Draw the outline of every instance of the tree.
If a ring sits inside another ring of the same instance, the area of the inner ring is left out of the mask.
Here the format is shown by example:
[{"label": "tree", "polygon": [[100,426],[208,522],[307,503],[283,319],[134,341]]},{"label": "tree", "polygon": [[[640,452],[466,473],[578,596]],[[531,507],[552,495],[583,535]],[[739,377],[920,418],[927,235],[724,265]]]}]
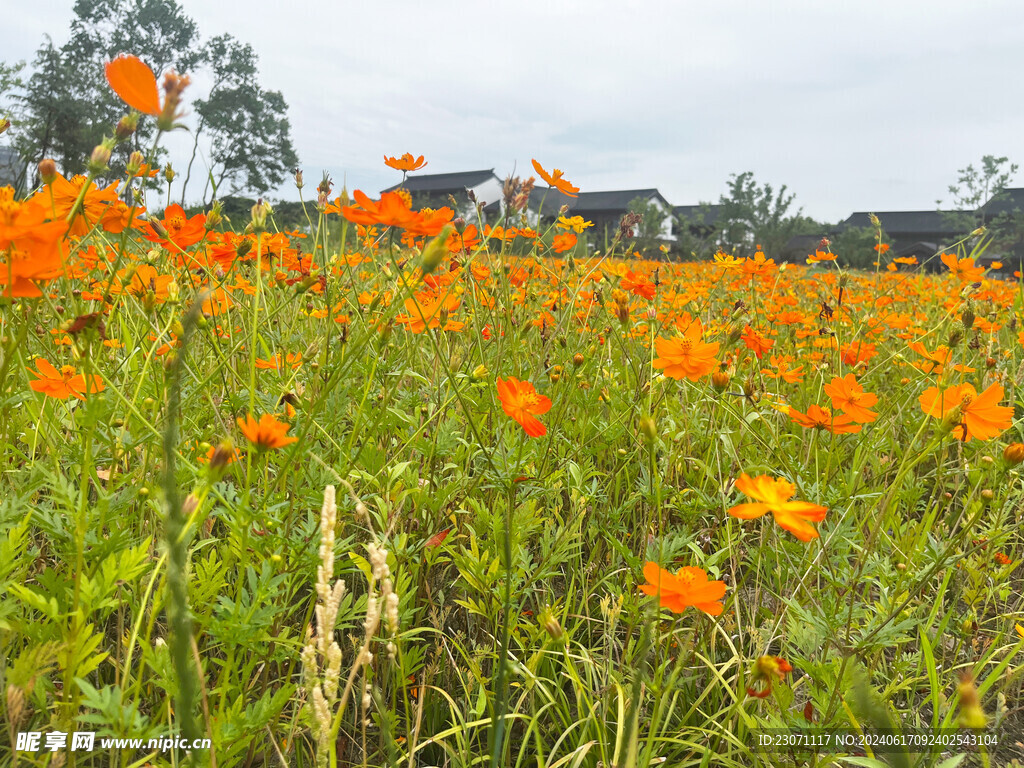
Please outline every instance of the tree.
[{"label": "tree", "polygon": [[627,212],[636,213],[642,217],[635,231],[635,248],[645,257],[650,257],[658,252],[659,246],[663,244],[663,225],[669,214],[654,201],[639,196],[627,204]]},{"label": "tree", "polygon": [[719,203],[721,207],[717,224],[723,244],[736,249],[740,254],[750,254],[759,244],[769,256],[780,253],[789,239],[796,234],[812,234],[820,225],[808,218],[801,215],[802,208],[792,215],[788,213],[795,198],[794,194],[786,195],[787,188],[784,184],[776,193],[771,184],[757,185],[752,173],[731,174],[728,184],[728,195],[721,195]]},{"label": "tree", "polygon": [[831,239],[831,251],[837,255],[837,260],[843,267],[870,270],[878,259],[878,252],[874,249],[878,243],[876,231],[873,227],[849,227],[840,229],[838,224],[832,230],[839,230]]},{"label": "tree", "polygon": [[[984,226],[991,241],[991,247],[995,253],[1019,252],[1024,241],[1024,213],[1014,205],[1007,189],[1019,168],[1006,157],[984,155],[978,168],[971,164],[959,170],[957,182],[947,187],[955,210],[943,211],[944,218],[957,229],[961,237],[965,237],[978,228]],[[937,206],[941,206],[941,201],[937,201]]]},{"label": "tree", "polygon": [[[257,67],[258,58],[250,44],[242,44],[228,34],[214,37],[207,45],[205,53],[213,71],[214,85],[207,99],[196,99],[195,104],[200,120],[195,136],[192,160],[182,188],[183,200],[201,134],[206,133],[210,140],[213,166],[207,176],[208,182],[212,177],[216,190],[226,181],[234,192],[247,191],[264,192],[279,185],[298,161],[290,140],[290,126],[286,115],[287,107],[283,95],[277,91],[266,91],[259,85]],[[207,189],[204,185],[204,203]]]},{"label": "tree", "polygon": [[17,109],[15,101],[15,95],[25,87],[20,73],[25,68],[25,61],[8,64],[0,61],[0,119],[11,119]]},{"label": "tree", "polygon": [[712,220],[712,204],[707,202],[701,202],[689,216],[681,214],[676,215],[674,221],[674,230],[676,234],[674,249],[684,259],[709,257],[717,247],[719,234]]},{"label": "tree", "polygon": [[[26,118],[16,134],[16,145],[25,161],[35,164],[44,157],[53,157],[66,175],[82,171],[93,149],[128,110],[104,81],[103,64],[120,53],[137,54],[157,75],[170,70],[192,75],[207,65],[212,71],[215,86],[207,98],[193,101],[201,111],[198,130],[212,144],[211,153],[220,180],[230,180],[234,189],[261,193],[283,181],[283,169],[297,164],[285,115],[287,107],[282,94],[261,89],[257,81],[255,52],[224,34],[203,47],[195,22],[184,13],[177,0],[76,0],[69,41],[58,49],[48,38],[40,48],[21,98]],[[133,138],[118,148],[109,166],[118,174],[133,149],[149,150],[156,130],[153,120],[142,120]]]}]

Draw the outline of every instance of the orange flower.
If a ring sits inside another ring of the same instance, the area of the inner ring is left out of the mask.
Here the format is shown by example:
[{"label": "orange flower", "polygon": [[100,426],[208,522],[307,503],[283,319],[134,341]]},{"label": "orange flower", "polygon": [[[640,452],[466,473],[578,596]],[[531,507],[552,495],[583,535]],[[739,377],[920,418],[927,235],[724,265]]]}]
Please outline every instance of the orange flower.
[{"label": "orange flower", "polygon": [[853,433],[861,431],[861,425],[854,423],[852,418],[846,414],[833,415],[828,408],[812,404],[805,414],[789,406],[788,414],[794,422],[807,429],[823,429],[834,434]]},{"label": "orange flower", "polygon": [[940,256],[941,261],[947,266],[952,274],[961,282],[976,282],[980,280],[984,273],[984,268],[980,266],[975,266],[974,259],[969,257],[968,258],[958,259],[955,254],[945,253]]},{"label": "orange flower", "polygon": [[877,353],[876,346],[868,342],[858,341],[856,342],[842,345],[840,350],[844,363],[852,367],[857,365],[862,362],[869,362]]},{"label": "orange flower", "polygon": [[105,74],[109,85],[120,98],[129,106],[145,114],[156,116],[160,114],[161,108],[156,78],[151,69],[137,57],[132,55],[122,55],[105,64]]},{"label": "orange flower", "polygon": [[756,499],[757,503],[744,503],[734,506],[728,510],[730,515],[742,519],[756,519],[771,511],[778,525],[796,536],[800,541],[807,542],[819,536],[818,531],[809,523],[823,521],[828,510],[826,507],[807,502],[790,500],[796,493],[795,485],[782,478],[774,479],[770,476],[764,475],[753,478],[744,473],[735,481],[735,487],[746,496]]},{"label": "orange flower", "polygon": [[774,340],[767,338],[748,325],[745,329],[741,337],[748,349],[752,350],[759,360],[766,352],[774,346]]},{"label": "orange flower", "polygon": [[835,377],[830,384],[824,386],[824,392],[831,398],[832,406],[844,412],[853,421],[857,423],[870,423],[877,419],[877,413],[868,409],[877,403],[877,396],[871,393],[866,393],[853,374],[849,373],[844,377]]},{"label": "orange flower", "polygon": [[556,168],[550,174],[533,158],[532,163],[534,168],[544,181],[550,186],[558,190],[569,197],[578,197],[579,188],[574,186],[567,180],[563,178],[563,172]]},{"label": "orange flower", "polygon": [[59,373],[53,365],[43,358],[37,358],[35,362],[39,373],[28,369],[37,379],[30,382],[31,389],[46,396],[62,400],[66,400],[69,396],[73,396],[80,400],[85,400],[85,394],[101,392],[105,387],[100,376],[96,375],[91,375],[91,385],[87,384],[85,376],[81,374],[76,375],[74,366],[63,366]]},{"label": "orange flower", "polygon": [[12,187],[0,187],[0,286],[5,286],[3,296],[28,297],[39,297],[41,293],[35,281],[48,280],[58,276],[62,270],[62,244],[67,225],[62,221],[46,222],[46,208],[36,198],[22,201],[15,200]]},{"label": "orange flower", "polygon": [[398,192],[383,192],[380,201],[373,201],[360,190],[355,190],[353,196],[358,206],[344,206],[341,210],[342,215],[351,222],[364,225],[380,224],[386,226],[403,227],[418,220],[419,215],[411,210],[407,195],[403,195]]},{"label": "orange flower", "polygon": [[256,363],[256,368],[268,370],[279,370],[286,365],[294,369],[302,365],[302,353],[287,353],[283,361],[280,353],[279,353],[269,360],[266,360],[257,358]]},{"label": "orange flower", "polygon": [[702,328],[699,322],[692,322],[682,336],[670,339],[658,337],[654,340],[658,357],[653,363],[654,368],[664,369],[665,376],[675,379],[687,378],[692,381],[696,381],[711,372],[717,364],[715,357],[719,350],[719,343],[702,343]]},{"label": "orange flower", "polygon": [[553,404],[550,399],[537,393],[533,385],[529,382],[520,381],[512,376],[507,380],[497,379],[497,390],[504,412],[519,423],[530,437],[539,437],[546,434],[546,426],[535,416],[547,413]]},{"label": "orange flower", "polygon": [[405,300],[404,306],[408,315],[402,315],[396,318],[397,322],[407,324],[410,331],[416,334],[421,333],[428,328],[439,328],[442,323],[442,317],[447,326],[449,314],[457,309],[461,302],[458,297],[450,293],[441,295],[425,292]]},{"label": "orange flower", "polygon": [[998,436],[1012,425],[1014,412],[1012,407],[998,405],[1005,393],[1001,385],[994,383],[979,395],[970,383],[951,386],[944,390],[937,387],[927,388],[918,399],[925,414],[935,418],[945,419],[951,417],[956,419],[953,433],[956,438],[965,442],[973,438],[985,440]]},{"label": "orange flower", "polygon": [[424,167],[427,163],[422,155],[415,159],[411,153],[405,153],[399,158],[385,156],[385,165],[394,169],[406,172],[419,170]]},{"label": "orange flower", "polygon": [[567,232],[555,235],[552,241],[552,247],[556,253],[563,253],[575,247],[577,240],[577,236],[573,233]]},{"label": "orange flower", "polygon": [[117,192],[118,181],[103,188],[83,175],[76,175],[69,179],[58,173],[50,185],[40,190],[34,197],[55,218],[66,219],[76,204],[83,187],[87,188],[80,207],[67,234],[85,236],[97,222],[111,222],[121,215],[117,210],[112,212],[111,208],[116,208],[120,201]]},{"label": "orange flower", "polygon": [[787,356],[778,356],[772,355],[770,358],[770,364],[777,370],[762,369],[761,374],[774,379],[782,379],[788,383],[797,383],[803,380],[804,374],[804,366],[790,367],[793,361],[791,357]]},{"label": "orange flower", "polygon": [[648,299],[653,299],[656,291],[656,285],[648,279],[645,275],[633,273],[632,271],[627,271],[626,275],[622,278],[621,287],[625,290]]},{"label": "orange flower", "polygon": [[682,613],[688,607],[692,606],[712,616],[721,615],[724,607],[721,601],[726,593],[726,586],[723,580],[709,581],[706,572],[698,567],[686,566],[674,574],[650,561],[645,564],[643,571],[647,583],[640,586],[640,591],[649,596],[658,596],[660,606],[668,609],[674,613]]},{"label": "orange flower", "polygon": [[784,680],[786,674],[792,671],[792,667],[786,660],[776,656],[764,655],[756,660],[751,677],[751,683],[745,690],[751,697],[760,698],[765,698],[770,694],[773,682],[778,679],[779,683]]},{"label": "orange flower", "polygon": [[170,130],[175,127],[174,122],[182,116],[178,109],[183,90],[190,84],[189,76],[180,76],[172,72],[165,73],[163,86],[165,93],[165,102],[161,105],[155,76],[151,69],[135,55],[122,55],[105,64],[105,74],[109,85],[122,100],[131,107],[145,114],[158,117],[158,127],[162,130]]},{"label": "orange flower", "polygon": [[260,451],[281,448],[297,441],[296,437],[287,436],[290,425],[277,421],[275,417],[269,414],[263,414],[258,423],[251,414],[244,419],[240,418],[236,419],[237,424],[247,439]]},{"label": "orange flower", "polygon": [[153,221],[147,221],[144,226],[143,234],[147,240],[158,243],[171,251],[181,251],[203,239],[206,232],[206,214],[200,213],[188,218],[183,208],[177,204],[173,204],[164,211],[164,219],[158,222],[162,232],[154,226]]}]

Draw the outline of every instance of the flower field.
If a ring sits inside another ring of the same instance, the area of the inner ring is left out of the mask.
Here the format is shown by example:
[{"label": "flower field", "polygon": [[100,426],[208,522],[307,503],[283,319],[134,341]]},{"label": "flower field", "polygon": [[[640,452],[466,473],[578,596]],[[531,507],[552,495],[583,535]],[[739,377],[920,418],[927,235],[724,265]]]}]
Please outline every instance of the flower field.
[{"label": "flower field", "polygon": [[[826,240],[800,265],[723,253],[706,262],[646,261],[632,255],[629,221],[606,249],[588,250],[584,219],[530,220],[526,207],[534,179],[506,181],[501,221],[413,207],[408,193],[335,192],[326,177],[306,205],[308,227],[280,232],[269,204],[257,203],[248,222],[165,204],[143,153],[132,153],[120,178],[107,165],[139,117],[171,131],[189,79],[168,75],[162,88],[139,60],[123,56],[107,66],[108,83],[135,112],[91,158],[88,175],[66,178],[44,160],[41,186],[22,199],[0,188],[0,642],[3,646],[0,765],[489,766],[1005,765],[1024,754],[1024,603],[1020,565],[1024,555],[1024,293],[1020,272],[981,265],[965,245],[924,265],[889,256],[880,237],[875,271],[847,272]],[[942,747],[762,749],[762,734],[886,730],[960,734]],[[210,749],[27,750],[24,735],[82,732],[113,738],[210,740]],[[579,191],[561,173],[533,161],[539,181],[570,195]],[[408,155],[385,159],[399,179],[425,162]]]}]

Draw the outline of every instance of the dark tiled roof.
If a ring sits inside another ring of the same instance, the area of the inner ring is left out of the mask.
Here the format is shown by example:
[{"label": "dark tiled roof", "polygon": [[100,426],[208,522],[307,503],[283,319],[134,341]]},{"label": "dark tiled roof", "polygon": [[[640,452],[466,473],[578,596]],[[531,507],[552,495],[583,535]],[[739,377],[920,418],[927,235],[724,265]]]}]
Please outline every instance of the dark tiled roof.
[{"label": "dark tiled roof", "polygon": [[1012,213],[1017,210],[1024,211],[1024,188],[1005,188],[1001,195],[995,196],[1000,199],[991,199],[984,204],[979,210],[987,220],[1002,213]]},{"label": "dark tiled roof", "polygon": [[[927,211],[876,212],[883,231],[892,236],[904,233],[929,233],[955,235],[962,229],[948,220],[947,213],[964,213],[959,211],[953,212]],[[871,228],[871,224],[868,212],[856,212],[839,224],[839,229],[843,230],[855,227]]]},{"label": "dark tiled roof", "polygon": [[711,226],[715,224],[721,212],[721,205],[710,205],[690,205],[676,206],[672,209],[675,216],[680,217],[686,217],[691,224],[700,225]]},{"label": "dark tiled roof", "polygon": [[486,170],[437,174],[421,174],[408,176],[404,183],[398,184],[381,191],[390,192],[403,188],[412,193],[442,193],[461,192],[467,188],[471,188],[491,179],[498,179],[493,168]]},{"label": "dark tiled roof", "polygon": [[601,191],[595,192],[580,192],[575,203],[571,208],[574,213],[582,215],[587,212],[611,211],[624,212],[632,201],[638,198],[646,200],[657,199],[668,208],[672,207],[655,187],[647,189]]},{"label": "dark tiled roof", "polygon": [[544,187],[534,187],[530,194],[528,205],[529,209],[547,216],[555,216],[563,205],[567,205],[571,211],[576,204],[577,199],[564,194],[557,189]]}]

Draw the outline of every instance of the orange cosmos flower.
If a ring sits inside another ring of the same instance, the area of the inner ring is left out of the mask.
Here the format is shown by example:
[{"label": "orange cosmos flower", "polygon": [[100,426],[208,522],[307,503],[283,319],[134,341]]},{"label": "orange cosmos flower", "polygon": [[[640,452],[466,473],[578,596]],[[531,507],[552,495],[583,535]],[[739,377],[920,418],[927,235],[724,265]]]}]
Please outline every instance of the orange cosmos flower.
[{"label": "orange cosmos flower", "polygon": [[399,158],[385,156],[385,165],[394,169],[406,172],[419,170],[424,167],[427,163],[422,155],[415,159],[411,153],[405,153]]},{"label": "orange cosmos flower", "polygon": [[441,326],[443,318],[447,327],[449,314],[457,309],[461,302],[458,297],[450,293],[439,295],[427,292],[423,292],[405,300],[404,306],[408,315],[397,317],[396,321],[407,324],[410,331],[416,334],[421,333],[428,328],[437,328]]},{"label": "orange cosmos flower", "polygon": [[48,280],[58,276],[62,270],[62,246],[66,225],[63,221],[46,221],[48,209],[35,198],[22,201],[15,201],[13,187],[0,187],[0,286],[5,286],[3,296],[28,297],[42,296],[36,281]]},{"label": "orange cosmos flower", "polygon": [[548,398],[537,393],[533,385],[529,382],[520,381],[512,376],[506,380],[497,379],[497,390],[504,412],[519,423],[530,437],[539,437],[546,434],[546,427],[536,416],[549,412],[553,402]]},{"label": "orange cosmos flower", "polygon": [[288,353],[282,361],[282,355],[279,353],[269,360],[266,360],[257,358],[256,363],[256,368],[268,370],[280,370],[283,366],[288,366],[295,369],[302,365],[302,353]]},{"label": "orange cosmos flower", "polygon": [[945,253],[940,256],[941,261],[947,266],[952,274],[961,282],[976,282],[980,280],[984,273],[984,268],[980,266],[975,266],[974,259],[969,257],[968,258],[958,259],[955,254]]},{"label": "orange cosmos flower", "polygon": [[577,236],[571,232],[566,232],[555,235],[552,242],[552,247],[556,253],[563,253],[575,247],[577,240]]},{"label": "orange cosmos flower", "polygon": [[163,220],[157,220],[157,226],[151,221],[147,221],[144,226],[143,233],[147,240],[158,243],[171,251],[181,251],[203,239],[206,232],[206,217],[204,213],[199,213],[189,218],[182,207],[177,204],[173,204],[164,211]]},{"label": "orange cosmos flower", "polygon": [[774,340],[767,338],[748,325],[745,329],[741,337],[748,349],[752,350],[759,360],[766,352],[774,346]]},{"label": "orange cosmos flower", "polygon": [[711,372],[717,364],[715,356],[719,350],[719,343],[705,343],[701,342],[702,328],[699,322],[693,322],[688,326],[683,335],[672,339],[656,338],[655,345],[658,356],[653,363],[654,368],[664,369],[665,376],[675,379],[687,378],[692,381],[696,381]]},{"label": "orange cosmos flower", "polygon": [[686,566],[674,574],[650,561],[645,564],[643,571],[647,583],[640,586],[640,591],[649,596],[658,596],[660,607],[667,608],[674,613],[682,613],[688,607],[692,606],[712,616],[721,615],[724,607],[720,601],[724,598],[726,586],[723,581],[709,581],[706,572],[698,567]]},{"label": "orange cosmos flower", "polygon": [[89,232],[97,222],[113,223],[121,213],[110,210],[117,207],[120,202],[117,192],[118,182],[114,182],[103,189],[83,175],[76,175],[69,179],[58,173],[51,184],[37,192],[33,199],[37,201],[56,218],[66,219],[76,204],[83,187],[88,186],[68,234],[83,236]]},{"label": "orange cosmos flower", "polygon": [[857,365],[862,362],[869,362],[877,353],[876,346],[868,342],[858,341],[856,342],[842,345],[840,350],[844,363],[852,367]]},{"label": "orange cosmos flower", "polygon": [[37,358],[35,362],[39,373],[28,369],[37,379],[30,382],[31,389],[46,396],[62,400],[66,400],[69,396],[73,396],[80,400],[85,400],[85,394],[101,392],[105,387],[100,376],[92,374],[90,385],[83,374],[76,374],[74,366],[63,366],[59,373],[53,365],[43,358]]},{"label": "orange cosmos flower", "polygon": [[165,72],[163,85],[165,93],[165,102],[161,105],[155,76],[151,69],[135,55],[121,55],[105,64],[105,73],[108,83],[114,92],[129,106],[145,114],[158,117],[158,127],[162,130],[172,130],[174,123],[181,115],[177,110],[183,90],[190,84],[189,76],[180,76],[173,72]]},{"label": "orange cosmos flower", "polygon": [[239,418],[235,420],[244,435],[254,447],[261,451],[281,448],[297,441],[296,437],[287,436],[290,425],[277,421],[275,417],[269,414],[263,414],[258,423],[250,413],[245,419]]},{"label": "orange cosmos flower", "polygon": [[846,414],[833,415],[829,408],[811,404],[805,414],[791,407],[788,408],[788,414],[794,422],[807,429],[823,429],[834,434],[853,433],[861,431],[862,427],[858,424],[854,423],[852,418]]},{"label": "orange cosmos flower", "polygon": [[419,218],[418,214],[412,211],[408,197],[398,192],[383,192],[380,201],[373,201],[360,190],[355,190],[353,196],[358,206],[346,206],[341,209],[342,215],[350,221],[357,224],[368,225],[379,224],[385,226],[394,226],[403,228],[410,223],[416,222]]},{"label": "orange cosmos flower", "polygon": [[761,371],[762,375],[775,379],[781,378],[788,383],[797,383],[803,380],[804,374],[804,366],[792,367],[792,358],[788,356],[778,356],[772,355],[770,358],[770,364],[777,370],[764,369]]},{"label": "orange cosmos flower", "polygon": [[647,279],[646,275],[633,273],[632,271],[627,271],[621,282],[621,287],[625,290],[648,299],[653,299],[656,291],[656,287],[654,283]]},{"label": "orange cosmos flower", "polygon": [[1014,412],[1012,407],[998,405],[1005,393],[1001,385],[994,383],[979,395],[971,384],[966,383],[945,388],[930,387],[918,398],[925,415],[942,419],[953,416],[957,421],[952,433],[956,438],[965,442],[973,438],[985,440],[998,436],[1012,425]]},{"label": "orange cosmos flower", "polygon": [[550,186],[558,190],[569,197],[578,197],[579,188],[574,186],[567,180],[563,178],[563,172],[556,168],[550,174],[533,158],[532,163],[534,168],[544,181]]},{"label": "orange cosmos flower", "polygon": [[129,106],[145,114],[156,116],[160,114],[161,108],[157,83],[155,76],[151,69],[137,57],[132,55],[122,55],[105,64],[105,74],[109,85],[120,98]]},{"label": "orange cosmos flower", "polygon": [[802,501],[791,501],[797,490],[793,484],[782,478],[775,479],[766,475],[753,478],[744,473],[736,481],[735,486],[739,491],[749,497],[756,499],[756,503],[744,503],[734,506],[728,510],[730,515],[742,519],[756,519],[769,512],[773,514],[777,524],[797,537],[800,541],[807,542],[819,536],[818,531],[809,523],[823,521],[828,510],[826,507]]},{"label": "orange cosmos flower", "polygon": [[843,377],[835,377],[830,384],[824,385],[824,392],[831,398],[832,406],[844,412],[853,421],[857,423],[870,423],[877,419],[877,413],[868,409],[877,403],[877,395],[865,392],[853,374],[850,373]]}]

